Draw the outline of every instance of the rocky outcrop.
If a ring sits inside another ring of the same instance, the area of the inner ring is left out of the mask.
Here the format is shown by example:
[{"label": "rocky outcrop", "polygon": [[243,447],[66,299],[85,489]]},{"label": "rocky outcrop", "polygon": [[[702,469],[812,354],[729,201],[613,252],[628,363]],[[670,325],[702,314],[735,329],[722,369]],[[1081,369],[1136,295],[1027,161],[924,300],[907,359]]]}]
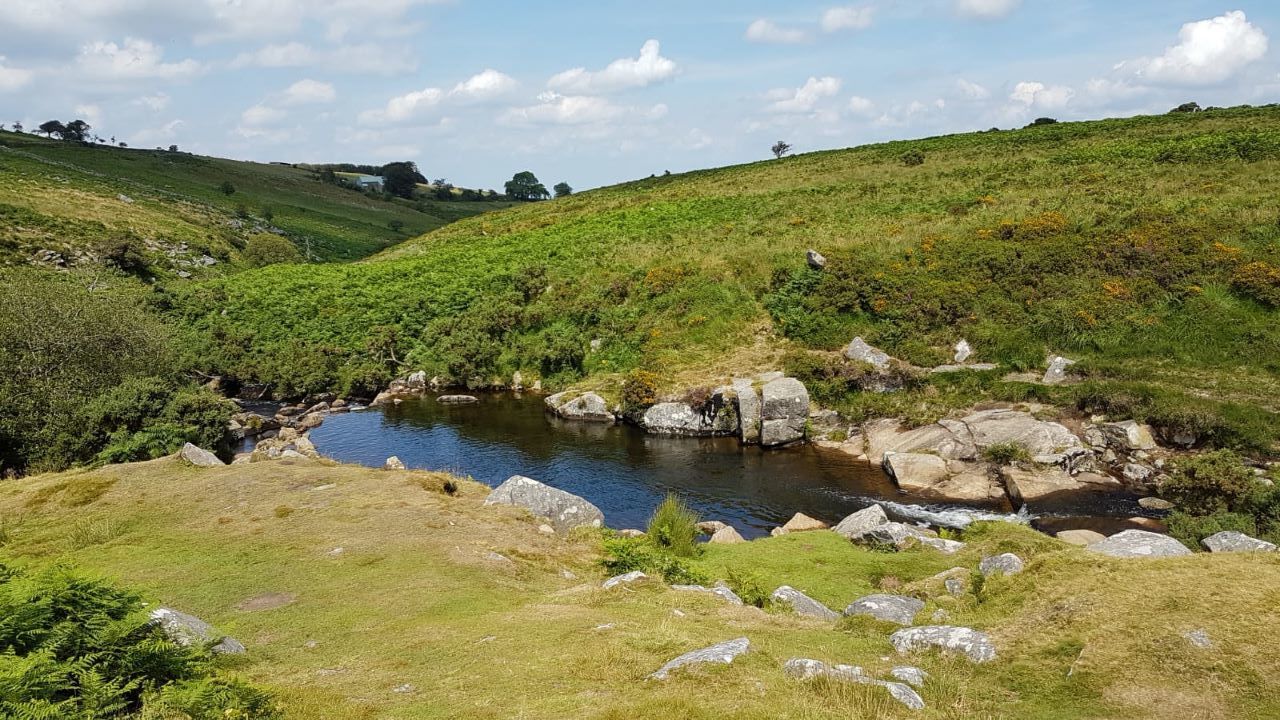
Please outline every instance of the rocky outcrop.
[{"label": "rocky outcrop", "polygon": [[733,398],[739,419],[740,428],[739,436],[742,443],[748,445],[760,444],[761,438],[762,405],[759,393],[751,380],[743,379],[735,379],[732,384],[733,392]]},{"label": "rocky outcrop", "polygon": [[547,397],[544,402],[549,411],[564,419],[588,422],[603,422],[612,423],[616,421],[616,416],[609,408],[607,402],[599,395],[593,392],[578,394],[571,392],[562,392]]},{"label": "rocky outcrop", "polygon": [[781,378],[765,384],[762,390],[762,407],[761,444],[766,447],[776,447],[795,443],[805,439],[805,428],[809,414],[809,396],[806,388],[801,382],[793,378]]},{"label": "rocky outcrop", "polygon": [[834,681],[873,685],[885,688],[893,698],[912,710],[923,710],[926,704],[916,691],[904,683],[879,680],[869,676],[859,667],[846,665],[830,665],[813,659],[793,658],[784,663],[783,671],[786,676],[798,680],[809,680],[819,678]]},{"label": "rocky outcrop", "polygon": [[843,353],[845,358],[854,362],[864,363],[882,371],[887,370],[890,366],[892,359],[887,353],[866,343],[861,337],[855,337],[845,349]]},{"label": "rocky outcrop", "polygon": [[735,390],[725,387],[714,390],[707,399],[696,406],[683,402],[663,402],[646,409],[639,423],[650,433],[675,436],[708,437],[737,435],[741,433],[737,407],[735,403]]},{"label": "rocky outcrop", "polygon": [[604,519],[603,513],[595,506],[579,496],[551,487],[532,479],[518,475],[510,478],[490,493],[485,501],[485,505],[502,504],[519,506],[527,509],[535,516],[547,519],[559,533],[566,533],[579,526],[602,527]]},{"label": "rocky outcrop", "polygon": [[883,468],[903,491],[925,498],[956,502],[994,502],[1003,499],[1005,494],[1003,486],[992,478],[986,466],[954,460],[948,461],[936,455],[921,453],[903,453],[889,452],[884,455]]},{"label": "rocky outcrop", "polygon": [[816,600],[789,586],[780,586],[771,595],[771,601],[778,604],[789,606],[796,614],[817,619],[831,621],[837,620],[841,616]]},{"label": "rocky outcrop", "polygon": [[860,541],[891,546],[903,550],[919,545],[930,547],[946,554],[954,554],[965,547],[964,543],[938,537],[936,533],[924,528],[897,522],[889,522],[875,526],[861,534]]},{"label": "rocky outcrop", "polygon": [[902,629],[890,635],[890,642],[899,653],[904,653],[931,648],[938,648],[948,652],[961,654],[976,663],[984,663],[996,659],[996,650],[988,635],[970,628],[953,626],[924,626]]},{"label": "rocky outcrop", "polygon": [[1013,553],[1004,553],[996,556],[985,557],[980,561],[979,570],[984,577],[989,577],[995,574],[1010,576],[1020,573],[1024,568],[1024,563],[1022,559]]},{"label": "rocky outcrop", "polygon": [[860,540],[869,532],[875,528],[890,522],[882,507],[877,504],[851,514],[838,523],[832,530],[847,539],[855,541]]},{"label": "rocky outcrop", "polygon": [[1105,423],[1099,426],[1107,446],[1118,451],[1155,450],[1157,446],[1149,426],[1144,425],[1132,420],[1128,420],[1121,422]]},{"label": "rocky outcrop", "polygon": [[909,453],[887,452],[883,459],[883,467],[900,489],[908,492],[917,493],[928,490],[951,477],[946,460],[936,455],[919,453]]},{"label": "rocky outcrop", "polygon": [[687,666],[705,664],[731,664],[736,658],[749,651],[750,645],[749,638],[742,637],[681,655],[664,664],[661,668],[650,675],[649,679],[660,680],[666,680],[672,671]]},{"label": "rocky outcrop", "polygon": [[1087,546],[1088,551],[1119,558],[1166,557],[1190,555],[1191,551],[1172,537],[1143,530],[1127,530],[1111,536],[1106,539]]},{"label": "rocky outcrop", "polygon": [[220,467],[226,464],[214,454],[191,443],[186,443],[180,451],[178,455],[181,460],[194,466],[201,467]]},{"label": "rocky outcrop", "polygon": [[921,669],[910,666],[897,666],[892,669],[890,673],[893,677],[917,688],[922,687],[929,676],[927,672]]},{"label": "rocky outcrop", "polygon": [[1029,413],[1006,409],[993,409],[973,413],[961,419],[945,419],[931,425],[904,431],[895,420],[883,420],[869,423],[862,429],[871,462],[881,463],[888,452],[912,453],[927,452],[948,460],[976,460],[981,452],[992,445],[1016,444],[1024,448],[1031,455],[1048,455],[1081,446],[1080,440],[1063,425],[1037,419]]},{"label": "rocky outcrop", "polygon": [[844,612],[845,616],[867,615],[883,621],[895,623],[904,626],[909,626],[913,624],[915,616],[924,609],[926,603],[916,598],[902,595],[874,594],[860,598],[847,606]]},{"label": "rocky outcrop", "polygon": [[1022,467],[1010,466],[1000,470],[1008,494],[1017,504],[1026,504],[1045,500],[1059,495],[1083,492],[1106,492],[1120,489],[1120,483],[1111,477],[1095,473],[1084,473],[1074,476],[1058,467]]},{"label": "rocky outcrop", "polygon": [[1272,543],[1254,538],[1239,532],[1231,531],[1223,531],[1203,539],[1201,543],[1209,552],[1216,553],[1245,552],[1277,552],[1277,545]]},{"label": "rocky outcrop", "polygon": [[208,646],[214,654],[244,654],[246,650],[245,646],[235,639],[218,633],[213,626],[194,616],[161,606],[150,613],[151,620],[161,627],[167,637],[174,643],[183,647],[191,647]]}]

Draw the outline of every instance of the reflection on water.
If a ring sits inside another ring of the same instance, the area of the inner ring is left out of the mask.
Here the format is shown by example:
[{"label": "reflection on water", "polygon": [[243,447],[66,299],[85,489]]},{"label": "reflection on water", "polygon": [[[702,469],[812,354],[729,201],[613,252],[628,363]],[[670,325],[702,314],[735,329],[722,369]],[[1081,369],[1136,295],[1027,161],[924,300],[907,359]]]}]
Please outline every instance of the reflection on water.
[{"label": "reflection on water", "polygon": [[[879,469],[844,454],[806,446],[772,451],[740,447],[733,438],[705,439],[666,438],[649,435],[631,427],[559,421],[544,414],[541,396],[492,394],[471,405],[443,405],[429,397],[379,409],[330,416],[309,436],[321,453],[341,461],[380,467],[388,456],[396,455],[411,468],[451,471],[494,486],[518,473],[584,497],[600,507],[610,528],[643,527],[653,509],[669,491],[677,493],[705,517],[731,523],[747,537],[763,535],[798,511],[832,523],[879,500],[891,499],[890,514],[937,524],[963,525],[976,514],[967,509],[933,507],[901,494]],[[1004,517],[1010,508],[992,507],[979,514]]]}]

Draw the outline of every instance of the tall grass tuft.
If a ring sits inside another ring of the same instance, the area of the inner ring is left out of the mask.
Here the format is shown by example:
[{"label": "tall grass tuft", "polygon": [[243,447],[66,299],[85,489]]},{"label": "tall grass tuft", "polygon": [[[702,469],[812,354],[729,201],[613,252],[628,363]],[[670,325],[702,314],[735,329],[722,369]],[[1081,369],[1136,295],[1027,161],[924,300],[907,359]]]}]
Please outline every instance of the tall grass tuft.
[{"label": "tall grass tuft", "polygon": [[696,543],[698,532],[697,525],[700,519],[697,513],[674,494],[668,494],[652,515],[648,523],[647,536],[654,545],[677,557],[691,557],[697,554],[699,548]]}]

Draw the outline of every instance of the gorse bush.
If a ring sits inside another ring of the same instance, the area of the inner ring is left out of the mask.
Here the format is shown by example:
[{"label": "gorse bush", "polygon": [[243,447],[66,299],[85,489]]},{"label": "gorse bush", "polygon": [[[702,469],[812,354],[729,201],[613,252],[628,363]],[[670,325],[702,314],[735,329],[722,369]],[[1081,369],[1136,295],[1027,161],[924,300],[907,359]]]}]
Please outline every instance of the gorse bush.
[{"label": "gorse bush", "polygon": [[669,494],[651,516],[647,528],[647,536],[651,543],[677,557],[691,557],[698,553],[699,547],[696,541],[699,533],[698,527],[699,515],[674,494]]},{"label": "gorse bush", "polygon": [[207,649],[180,647],[169,640],[158,625],[151,622],[146,607],[137,595],[76,574],[62,567],[31,575],[0,565],[0,716],[17,720],[72,718],[87,720],[133,717],[203,720],[235,718],[267,720],[281,716],[279,707],[267,694],[235,679],[222,677]]}]

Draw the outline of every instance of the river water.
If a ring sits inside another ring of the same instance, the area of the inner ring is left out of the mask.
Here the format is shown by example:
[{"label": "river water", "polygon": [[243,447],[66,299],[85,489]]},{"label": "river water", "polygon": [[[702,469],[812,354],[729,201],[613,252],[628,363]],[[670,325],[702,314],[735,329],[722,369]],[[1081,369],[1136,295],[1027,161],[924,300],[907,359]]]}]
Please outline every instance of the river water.
[{"label": "river water", "polygon": [[1053,530],[1084,526],[1109,532],[1130,526],[1121,519],[1140,514],[1133,497],[1090,496],[1068,505],[1014,513],[1009,505],[988,507],[940,505],[902,494],[880,469],[840,452],[805,446],[774,450],[740,446],[734,438],[705,439],[667,438],[650,435],[630,426],[566,422],[545,414],[541,395],[484,394],[472,405],[444,405],[429,397],[380,408],[330,415],[309,437],[321,453],[340,461],[378,467],[395,454],[410,468],[449,471],[494,486],[518,473],[586,498],[602,509],[611,528],[644,528],[649,515],[667,493],[676,493],[706,518],[731,523],[747,538],[763,536],[798,512],[832,523],[877,501],[897,518],[959,528],[975,519],[1000,519],[1034,523]]}]

